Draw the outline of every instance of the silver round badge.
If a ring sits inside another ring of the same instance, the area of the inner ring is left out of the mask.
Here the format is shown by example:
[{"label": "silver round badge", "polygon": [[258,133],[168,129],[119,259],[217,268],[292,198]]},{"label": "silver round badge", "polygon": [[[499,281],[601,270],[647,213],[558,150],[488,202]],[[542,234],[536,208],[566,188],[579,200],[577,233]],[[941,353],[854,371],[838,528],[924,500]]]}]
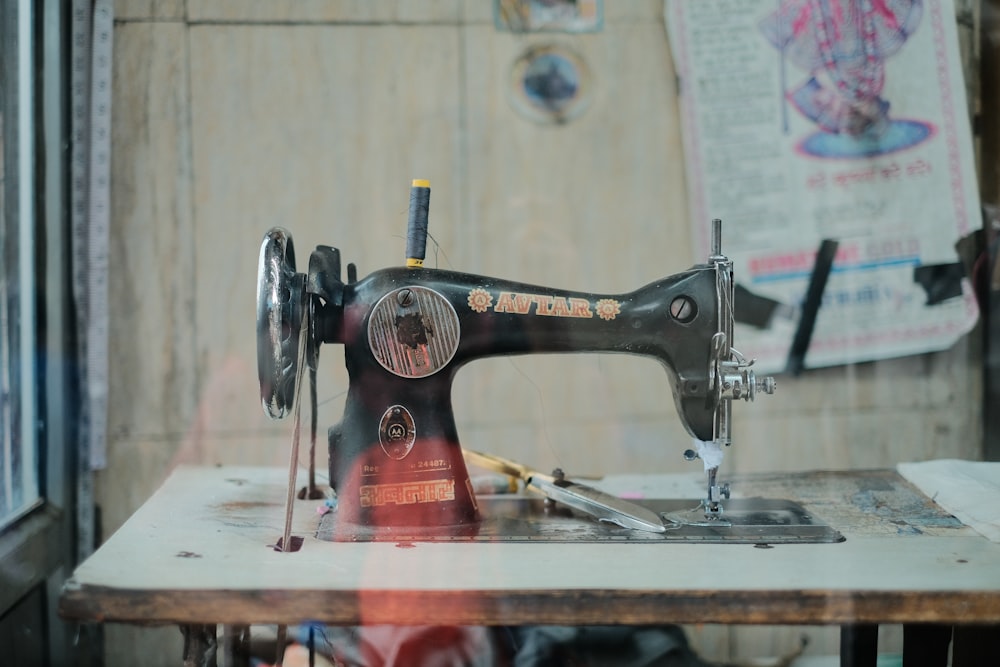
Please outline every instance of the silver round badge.
[{"label": "silver round badge", "polygon": [[401,460],[407,456],[412,449],[416,438],[416,432],[415,423],[411,413],[403,405],[393,405],[385,411],[380,421],[379,432],[379,441],[384,452],[390,459]]}]

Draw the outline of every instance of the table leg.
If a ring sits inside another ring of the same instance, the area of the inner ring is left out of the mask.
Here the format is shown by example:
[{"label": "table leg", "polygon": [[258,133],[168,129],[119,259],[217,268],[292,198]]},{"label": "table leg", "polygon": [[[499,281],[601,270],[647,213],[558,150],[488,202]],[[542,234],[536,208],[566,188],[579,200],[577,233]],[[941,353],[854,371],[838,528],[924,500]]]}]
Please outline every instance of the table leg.
[{"label": "table leg", "polygon": [[223,625],[223,667],[250,667],[250,630],[249,626]]},{"label": "table leg", "polygon": [[854,624],[841,626],[840,661],[840,667],[876,667],[877,656],[878,624]]},{"label": "table leg", "polygon": [[1000,665],[1000,625],[964,625],[954,627],[954,640],[952,654],[952,667],[974,667],[982,665]]},{"label": "table leg", "polygon": [[949,646],[952,640],[952,629],[951,625],[931,624],[903,624],[903,667],[947,667],[948,661]]},{"label": "table leg", "polygon": [[217,667],[217,629],[215,625],[182,625],[180,629],[184,639],[184,646],[183,663],[184,667]]}]

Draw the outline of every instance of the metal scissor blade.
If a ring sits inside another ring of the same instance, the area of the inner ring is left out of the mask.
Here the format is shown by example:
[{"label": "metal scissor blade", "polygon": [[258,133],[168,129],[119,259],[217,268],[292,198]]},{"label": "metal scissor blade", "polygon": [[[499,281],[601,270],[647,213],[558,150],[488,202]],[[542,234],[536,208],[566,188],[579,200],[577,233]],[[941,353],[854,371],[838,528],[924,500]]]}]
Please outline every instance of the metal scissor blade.
[{"label": "metal scissor blade", "polygon": [[557,481],[550,476],[534,473],[526,482],[526,487],[533,487],[555,501],[586,513],[602,521],[607,521],[626,528],[654,532],[665,532],[665,525],[656,513],[644,507],[586,485],[568,481]]},{"label": "metal scissor blade", "polygon": [[468,462],[490,470],[522,479],[526,486],[555,501],[599,519],[627,528],[652,532],[665,532],[666,528],[658,514],[649,509],[589,486],[566,480],[557,481],[554,477],[532,470],[528,467],[503,458],[465,449],[464,454]]}]

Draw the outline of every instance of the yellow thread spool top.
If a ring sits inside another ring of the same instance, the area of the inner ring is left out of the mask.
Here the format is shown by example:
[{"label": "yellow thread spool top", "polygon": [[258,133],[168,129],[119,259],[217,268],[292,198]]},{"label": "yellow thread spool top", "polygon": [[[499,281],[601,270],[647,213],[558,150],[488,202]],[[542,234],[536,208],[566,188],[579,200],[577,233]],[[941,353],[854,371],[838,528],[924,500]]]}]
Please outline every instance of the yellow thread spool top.
[{"label": "yellow thread spool top", "polygon": [[430,184],[429,180],[423,179],[413,179],[411,183],[411,187],[417,187],[430,188]]}]

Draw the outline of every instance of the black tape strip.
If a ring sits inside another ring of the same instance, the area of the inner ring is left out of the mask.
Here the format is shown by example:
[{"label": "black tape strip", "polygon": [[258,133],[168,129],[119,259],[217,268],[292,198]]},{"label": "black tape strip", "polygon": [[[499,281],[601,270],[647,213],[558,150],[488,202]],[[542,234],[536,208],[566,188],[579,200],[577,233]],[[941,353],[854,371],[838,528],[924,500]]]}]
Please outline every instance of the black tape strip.
[{"label": "black tape strip", "polygon": [[734,288],[734,321],[761,329],[769,328],[776,309],[782,304],[778,301],[752,292],[740,284],[736,284]]},{"label": "black tape strip", "polygon": [[962,292],[961,280],[967,275],[962,263],[952,263],[950,264],[942,264],[919,266],[914,269],[914,281],[924,289],[927,298],[926,305],[930,306],[937,305],[949,299],[961,296]]},{"label": "black tape strip", "polygon": [[802,305],[800,320],[790,348],[786,368],[786,372],[794,376],[800,375],[804,368],[804,359],[809,347],[822,297],[833,263],[839,244],[836,240],[826,239],[819,246],[806,295]]}]

